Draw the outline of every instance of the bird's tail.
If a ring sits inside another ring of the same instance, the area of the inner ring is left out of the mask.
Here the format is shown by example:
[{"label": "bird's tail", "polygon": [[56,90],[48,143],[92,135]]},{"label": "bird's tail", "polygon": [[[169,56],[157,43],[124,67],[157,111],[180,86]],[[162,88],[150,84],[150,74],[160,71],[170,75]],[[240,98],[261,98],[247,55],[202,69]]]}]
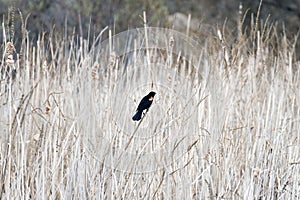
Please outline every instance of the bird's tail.
[{"label": "bird's tail", "polygon": [[141,111],[137,111],[136,114],[131,118],[135,121],[139,121],[140,120],[142,116],[142,112]]}]

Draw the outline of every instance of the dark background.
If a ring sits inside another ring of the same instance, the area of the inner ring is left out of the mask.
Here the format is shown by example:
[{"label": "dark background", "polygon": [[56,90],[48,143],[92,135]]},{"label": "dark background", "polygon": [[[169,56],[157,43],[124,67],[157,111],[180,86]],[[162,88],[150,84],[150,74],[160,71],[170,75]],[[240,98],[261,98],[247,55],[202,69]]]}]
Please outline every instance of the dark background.
[{"label": "dark background", "polygon": [[[14,41],[16,44],[21,36],[21,21],[20,12],[22,13],[23,21],[28,17],[26,27],[32,40],[36,40],[38,33],[44,32],[50,33],[50,30],[59,35],[65,32],[65,24],[68,24],[67,29],[69,34],[76,33],[84,37],[87,37],[89,25],[92,33],[99,33],[104,27],[108,26],[116,33],[131,28],[143,26],[143,11],[146,11],[149,26],[159,26],[171,28],[174,23],[170,21],[170,17],[175,13],[179,12],[186,15],[191,14],[194,21],[193,31],[197,33],[197,27],[206,24],[213,26],[219,25],[221,28],[226,20],[226,27],[233,32],[237,29],[238,16],[240,2],[243,6],[242,10],[245,15],[244,29],[247,30],[251,22],[251,14],[255,19],[260,2],[259,0],[244,0],[240,1],[234,0],[191,0],[187,1],[181,0],[146,0],[142,1],[134,0],[67,0],[63,1],[57,0],[0,0],[0,12],[6,26],[5,28],[11,27],[11,17],[8,13],[13,9],[15,13],[14,18]],[[262,4],[260,18],[264,24],[268,17],[268,24],[276,27],[280,34],[285,26],[287,35],[292,38],[299,31],[300,23],[300,0],[265,0]],[[3,42],[3,30],[1,30],[0,37],[1,45]],[[8,38],[11,36],[7,32]]]}]

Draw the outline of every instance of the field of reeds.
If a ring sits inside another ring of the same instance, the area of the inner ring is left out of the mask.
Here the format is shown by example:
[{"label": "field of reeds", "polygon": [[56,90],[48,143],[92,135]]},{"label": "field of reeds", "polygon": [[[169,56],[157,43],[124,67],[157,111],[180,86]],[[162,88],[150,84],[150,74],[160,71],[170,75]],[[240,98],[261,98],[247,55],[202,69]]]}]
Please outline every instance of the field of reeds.
[{"label": "field of reeds", "polygon": [[[95,39],[86,39],[76,34],[41,34],[35,43],[29,37],[25,21],[18,31],[22,31],[23,38],[14,38],[12,33],[5,32],[1,51],[0,138],[0,199],[300,199],[300,65],[294,53],[296,38],[287,38],[284,32],[277,31],[276,27],[262,23],[258,19],[251,22],[249,32],[243,31],[241,20],[237,27],[237,34],[231,34],[224,28],[212,28],[206,38],[195,38],[171,29],[144,27],[115,34],[108,29],[89,34]],[[153,105],[138,123],[131,119],[139,102],[150,90],[157,93]],[[14,41],[18,41],[20,47],[16,49]],[[4,31],[6,26],[2,23]]]}]

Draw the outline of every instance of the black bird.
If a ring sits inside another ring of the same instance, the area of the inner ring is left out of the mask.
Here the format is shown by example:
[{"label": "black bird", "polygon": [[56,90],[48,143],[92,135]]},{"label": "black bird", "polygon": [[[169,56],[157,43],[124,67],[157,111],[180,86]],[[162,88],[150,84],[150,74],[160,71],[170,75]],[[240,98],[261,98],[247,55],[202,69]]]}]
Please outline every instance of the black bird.
[{"label": "black bird", "polygon": [[143,111],[145,110],[149,111],[148,110],[151,105],[153,101],[153,99],[156,93],[152,91],[149,94],[142,98],[142,100],[140,102],[136,111],[136,114],[131,118],[135,121],[139,121],[141,119]]}]

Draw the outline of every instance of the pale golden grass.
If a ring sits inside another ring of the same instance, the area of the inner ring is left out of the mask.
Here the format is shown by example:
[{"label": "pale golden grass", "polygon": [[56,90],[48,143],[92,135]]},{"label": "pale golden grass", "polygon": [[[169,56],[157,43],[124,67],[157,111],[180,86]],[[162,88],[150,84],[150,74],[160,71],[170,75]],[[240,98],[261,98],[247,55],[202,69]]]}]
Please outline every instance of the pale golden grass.
[{"label": "pale golden grass", "polygon": [[[197,67],[192,69],[183,64],[165,66],[158,64],[165,58],[163,53],[148,48],[144,54],[134,55],[127,67],[131,66],[124,75],[122,65],[115,61],[116,57],[111,49],[104,53],[111,56],[108,66],[103,66],[102,56],[93,45],[89,48],[90,42],[80,37],[65,35],[61,39],[51,34],[48,40],[42,34],[36,43],[30,43],[30,38],[23,38],[21,59],[14,60],[14,65],[17,70],[16,78],[2,74],[0,102],[0,141],[1,145],[0,158],[0,191],[1,199],[135,199],[139,198],[168,199],[298,199],[300,192],[300,83],[299,64],[294,59],[294,41],[290,41],[271,27],[260,28],[257,23],[251,37],[240,31],[235,43],[229,44],[225,31],[219,30],[211,35],[202,46]],[[193,135],[178,152],[183,154],[169,160],[154,160],[150,157],[144,161],[147,167],[162,162],[161,167],[151,171],[134,171],[137,164],[124,161],[125,154],[115,153],[125,147],[130,152],[148,153],[162,147],[176,151],[177,146],[188,134]],[[136,127],[131,120],[136,106],[141,97],[154,87],[158,96],[136,133],[140,138],[130,138]],[[138,68],[151,59],[155,64],[148,68]],[[109,150],[97,152],[92,150],[101,149],[107,145]],[[5,68],[7,62],[2,62],[1,69]],[[174,60],[181,60],[180,56],[175,55]],[[112,142],[107,144],[103,137]],[[107,162],[107,157],[115,157]],[[174,138],[181,139],[173,142]]]}]

